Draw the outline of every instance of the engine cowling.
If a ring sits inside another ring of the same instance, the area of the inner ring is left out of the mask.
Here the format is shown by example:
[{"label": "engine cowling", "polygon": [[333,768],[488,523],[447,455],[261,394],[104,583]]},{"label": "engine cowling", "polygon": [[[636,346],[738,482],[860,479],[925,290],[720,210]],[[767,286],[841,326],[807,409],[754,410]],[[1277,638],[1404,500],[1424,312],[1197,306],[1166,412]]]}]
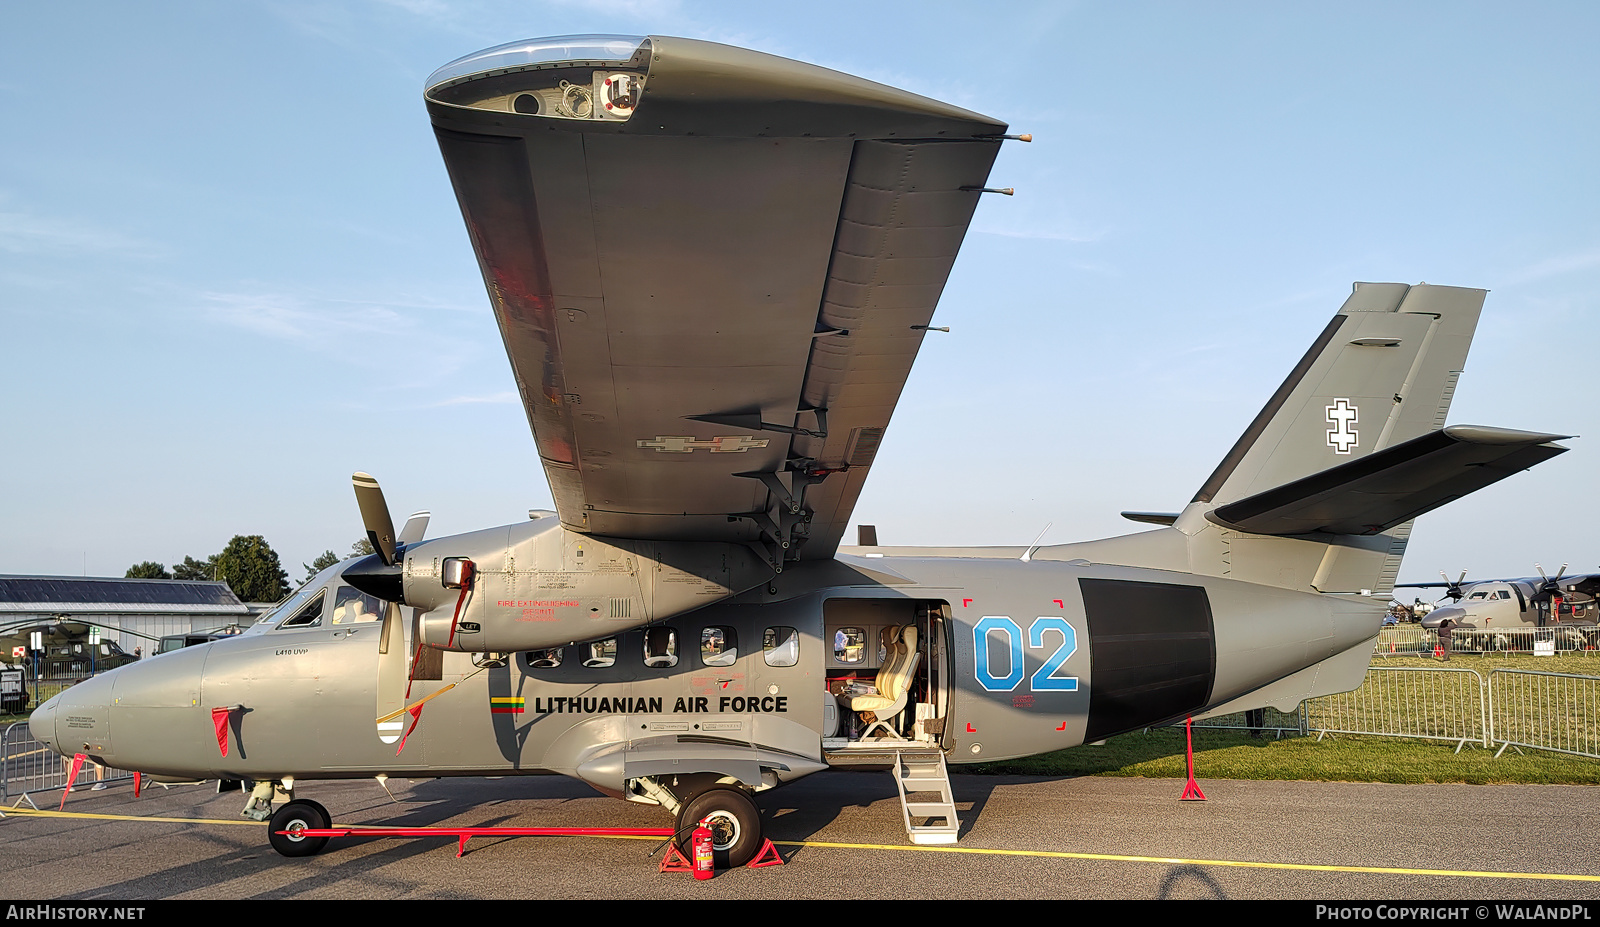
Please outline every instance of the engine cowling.
[{"label": "engine cowling", "polygon": [[[420,542],[404,547],[396,564],[385,566],[377,555],[351,565],[344,572],[345,580],[365,592],[421,610],[420,635],[423,643],[450,650],[473,652],[508,652],[542,649],[604,638],[711,604],[754,587],[774,575],[770,567],[751,549],[732,543],[605,538],[570,531],[553,516],[537,520]],[[464,583],[446,585],[465,572],[471,575]],[[470,571],[450,566],[464,560],[471,563]]]}]

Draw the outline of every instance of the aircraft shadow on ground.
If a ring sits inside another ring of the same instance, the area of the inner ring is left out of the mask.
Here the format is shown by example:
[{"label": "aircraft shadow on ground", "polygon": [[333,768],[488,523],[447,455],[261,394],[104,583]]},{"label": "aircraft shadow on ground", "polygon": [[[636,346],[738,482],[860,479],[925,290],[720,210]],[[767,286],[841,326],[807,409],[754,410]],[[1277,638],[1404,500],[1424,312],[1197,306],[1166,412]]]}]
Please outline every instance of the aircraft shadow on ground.
[{"label": "aircraft shadow on ground", "polygon": [[[807,841],[838,822],[845,807],[881,806],[873,811],[874,817],[897,825],[901,821],[898,794],[887,767],[882,771],[821,772],[777,790],[758,794],[755,799],[762,811],[766,836],[775,841]],[[952,777],[953,794],[960,823],[960,836],[965,838],[980,817],[994,787],[1004,783],[1004,777]],[[784,847],[785,860],[799,855],[807,849]],[[870,842],[882,838],[865,834],[859,839]],[[837,833],[831,839],[841,839]]]}]

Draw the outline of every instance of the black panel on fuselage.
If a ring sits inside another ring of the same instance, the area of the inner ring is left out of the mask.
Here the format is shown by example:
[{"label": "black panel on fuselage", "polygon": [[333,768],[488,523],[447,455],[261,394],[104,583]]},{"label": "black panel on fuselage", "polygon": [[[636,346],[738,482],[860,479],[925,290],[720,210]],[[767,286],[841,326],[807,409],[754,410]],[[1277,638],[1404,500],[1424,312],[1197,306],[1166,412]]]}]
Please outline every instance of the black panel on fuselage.
[{"label": "black panel on fuselage", "polygon": [[1086,742],[1183,716],[1203,707],[1209,700],[1215,674],[1216,661],[1213,618],[1205,588],[1198,586],[1086,578],[1079,580],[1089,629],[1092,680]]}]

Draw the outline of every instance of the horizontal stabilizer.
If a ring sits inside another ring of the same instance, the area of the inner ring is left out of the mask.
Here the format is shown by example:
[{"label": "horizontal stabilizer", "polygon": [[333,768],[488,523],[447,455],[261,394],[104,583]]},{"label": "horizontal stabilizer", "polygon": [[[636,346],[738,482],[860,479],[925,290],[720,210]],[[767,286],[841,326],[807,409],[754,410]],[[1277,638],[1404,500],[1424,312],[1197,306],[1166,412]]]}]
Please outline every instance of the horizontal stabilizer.
[{"label": "horizontal stabilizer", "polygon": [[1451,426],[1222,506],[1207,514],[1208,519],[1224,527],[1261,535],[1297,535],[1315,533],[1369,535],[1384,531],[1568,450],[1551,442],[1569,437],[1479,426]]}]

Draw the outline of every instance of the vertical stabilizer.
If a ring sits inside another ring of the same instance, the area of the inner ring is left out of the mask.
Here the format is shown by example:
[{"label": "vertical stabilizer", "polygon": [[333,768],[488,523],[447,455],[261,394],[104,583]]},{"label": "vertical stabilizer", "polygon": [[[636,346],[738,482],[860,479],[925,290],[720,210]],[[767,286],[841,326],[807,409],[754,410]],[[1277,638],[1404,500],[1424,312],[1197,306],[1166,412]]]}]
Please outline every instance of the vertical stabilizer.
[{"label": "vertical stabilizer", "polygon": [[1388,593],[1392,588],[1416,516],[1562,452],[1556,436],[1472,426],[1445,429],[1444,424],[1486,295],[1484,290],[1440,286],[1356,283],[1353,292],[1180,515],[1129,513],[1134,519],[1173,526],[1127,536],[1052,548],[1042,559],[1080,559],[1209,575],[1306,592],[1337,593]]},{"label": "vertical stabilizer", "polygon": [[1193,502],[1220,505],[1259,493],[1442,428],[1487,291],[1443,286],[1357,283],[1350,297],[1195,496]]}]

